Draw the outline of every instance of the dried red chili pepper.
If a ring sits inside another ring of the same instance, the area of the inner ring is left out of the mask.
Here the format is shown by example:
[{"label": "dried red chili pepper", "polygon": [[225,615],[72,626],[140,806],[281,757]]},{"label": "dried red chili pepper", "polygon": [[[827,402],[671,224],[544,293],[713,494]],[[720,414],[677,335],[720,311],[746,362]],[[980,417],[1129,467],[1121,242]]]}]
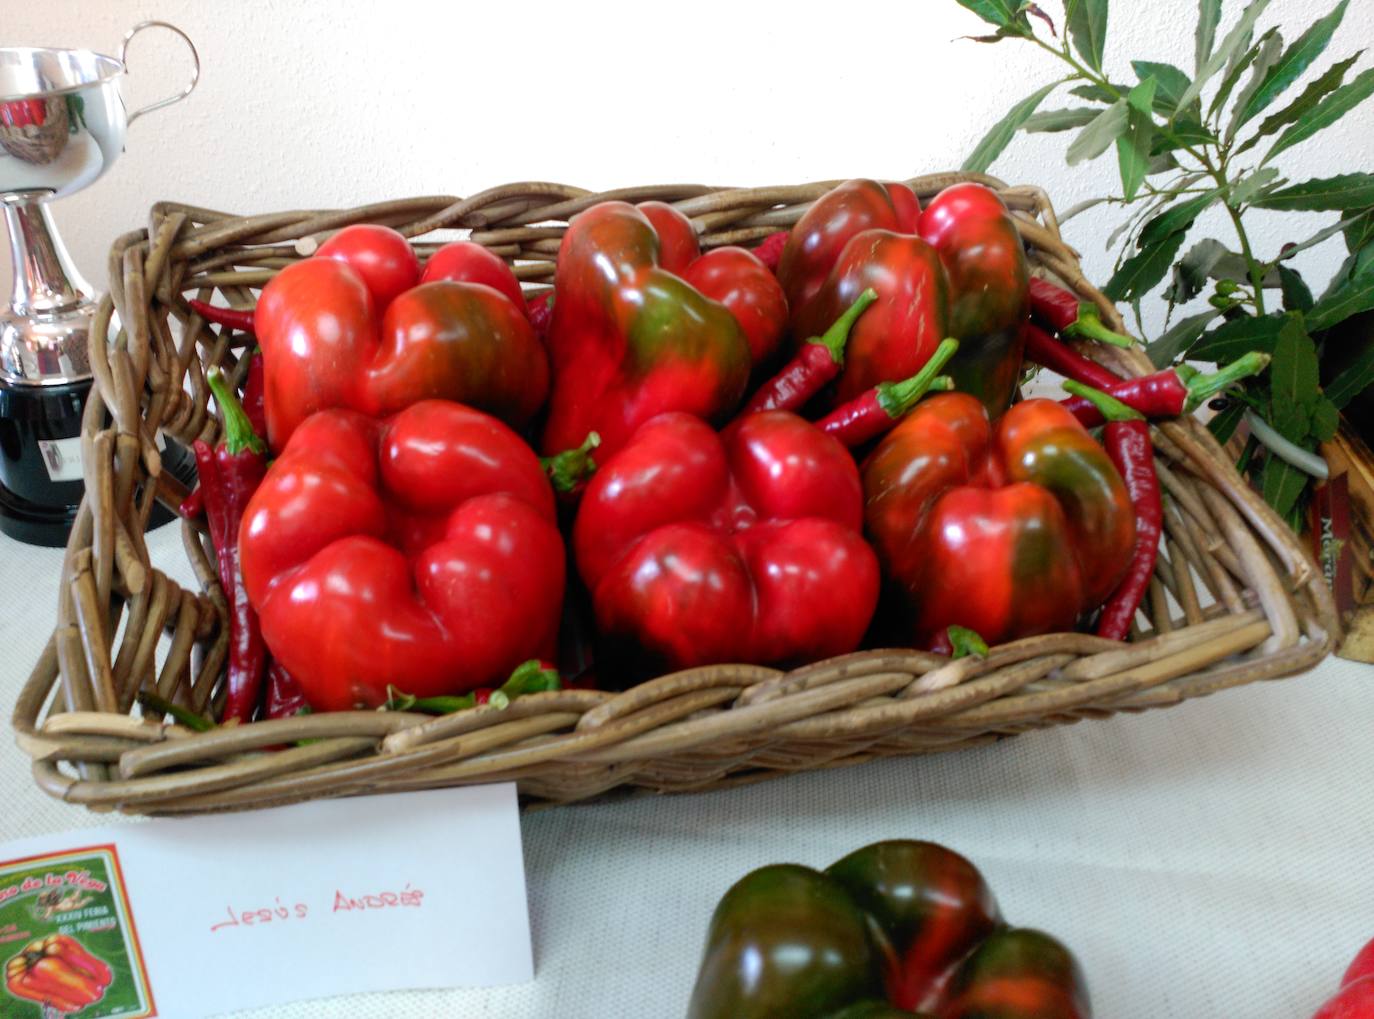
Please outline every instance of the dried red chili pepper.
[{"label": "dried red chili pepper", "polygon": [[788,364],[771,379],[758,388],[736,420],[751,414],[769,410],[799,410],[838,375],[844,364],[844,350],[853,324],[869,305],[877,299],[876,291],[870,288],[863,291],[826,332],[803,343]]},{"label": "dried red chili pepper", "polygon": [[1107,389],[1121,380],[1115,373],[1080,354],[1032,323],[1027,323],[1023,329],[1025,340],[1025,357],[1065,377],[1099,389]]},{"label": "dried red chili pepper", "polygon": [[[1270,355],[1258,352],[1251,352],[1215,373],[1203,374],[1188,365],[1180,365],[1141,377],[1119,380],[1108,386],[1095,387],[1148,418],[1173,417],[1192,412],[1204,403],[1241,379],[1257,374],[1265,368],[1271,359]],[[1102,415],[1092,401],[1080,396],[1074,396],[1060,402],[1087,427],[1095,427],[1103,423]]]},{"label": "dried red chili pepper", "polygon": [[309,713],[309,704],[298,682],[281,663],[273,659],[269,664],[267,676],[267,688],[264,702],[263,717],[267,719],[274,719]]},{"label": "dried red chili pepper", "polygon": [[204,503],[215,548],[220,581],[229,608],[230,644],[223,720],[250,721],[257,705],[267,654],[256,615],[244,589],[239,560],[238,532],[244,510],[266,473],[267,460],[265,443],[255,434],[243,408],[220,372],[212,370],[207,378],[224,422],[223,440],[213,449],[200,439],[194,445]]},{"label": "dried red chili pepper", "polygon": [[1122,347],[1131,347],[1134,342],[1130,337],[1112,330],[1101,321],[1097,308],[1092,303],[1081,301],[1077,295],[1043,278],[1032,277],[1029,287],[1032,315],[1065,337],[1088,339]]},{"label": "dried red chili pepper", "polygon": [[1066,390],[1091,403],[1106,422],[1103,437],[1103,445],[1126,486],[1136,517],[1135,544],[1126,574],[1103,608],[1097,627],[1098,636],[1124,641],[1154,572],[1162,529],[1163,509],[1148,423],[1142,414],[1101,391],[1069,379],[1063,386]]},{"label": "dried red chili pepper", "polygon": [[245,310],[216,306],[194,298],[187,302],[192,311],[208,322],[235,330],[256,335],[255,330],[255,311],[251,309]]},{"label": "dried red chili pepper", "polygon": [[953,388],[953,380],[936,378],[958,349],[960,344],[955,339],[946,339],[917,374],[899,382],[882,382],[867,392],[836,409],[817,423],[817,427],[835,438],[848,448],[854,449],[884,434],[932,390]]}]

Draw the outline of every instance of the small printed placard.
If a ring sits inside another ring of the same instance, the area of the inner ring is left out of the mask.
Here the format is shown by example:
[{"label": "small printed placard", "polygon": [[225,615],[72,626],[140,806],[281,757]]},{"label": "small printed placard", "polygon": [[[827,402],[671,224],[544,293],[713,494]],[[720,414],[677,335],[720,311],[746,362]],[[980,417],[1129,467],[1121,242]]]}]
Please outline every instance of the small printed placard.
[{"label": "small printed placard", "polygon": [[22,1019],[121,1017],[196,1017],[290,1001],[368,991],[508,984],[528,981],[533,969],[515,787],[508,784],[319,802],[253,812],[90,829],[0,846],[0,963],[4,968],[0,1015]]},{"label": "small printed placard", "polygon": [[79,436],[65,439],[51,440],[38,440],[38,446],[50,479],[53,483],[83,480],[81,440]]}]

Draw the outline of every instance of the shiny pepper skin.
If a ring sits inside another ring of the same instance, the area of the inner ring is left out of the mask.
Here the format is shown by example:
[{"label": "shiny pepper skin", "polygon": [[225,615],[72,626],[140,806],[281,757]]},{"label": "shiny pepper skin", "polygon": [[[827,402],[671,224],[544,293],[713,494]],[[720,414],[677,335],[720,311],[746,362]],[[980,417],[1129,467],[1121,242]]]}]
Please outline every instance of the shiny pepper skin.
[{"label": "shiny pepper skin", "polygon": [[798,663],[854,651],[869,624],[878,594],[877,560],[859,533],[863,507],[857,469],[844,447],[799,417],[783,410],[750,415],[720,435],[691,415],[667,414],[648,421],[616,455],[604,461],[585,491],[572,534],[578,568],[592,595],[599,630],[637,661],[663,670],[717,662]]},{"label": "shiny pepper skin", "polygon": [[383,422],[346,410],[323,411],[301,423],[249,502],[238,534],[243,580],[272,656],[294,677],[315,711],[381,706],[391,685],[417,697],[434,697],[500,684],[520,662],[548,655],[555,643],[564,589],[565,551],[556,524],[553,492],[535,455],[516,433],[489,415],[448,401],[421,401]]},{"label": "shiny pepper skin", "polygon": [[556,295],[548,343],[554,371],[554,383],[542,444],[547,455],[578,447],[592,430],[600,434],[604,456],[623,445],[641,424],[660,413],[676,410],[718,422],[726,419],[742,397],[752,368],[748,342],[733,315],[722,305],[707,298],[660,264],[661,240],[645,214],[626,202],[602,202],[574,217],[562,239],[556,271]]},{"label": "shiny pepper skin", "polygon": [[990,888],[969,860],[933,843],[894,839],[859,849],[822,872],[791,864],[767,866],[745,876],[725,894],[712,917],[701,967],[688,1010],[688,1019],[888,1019],[917,1015],[933,1019],[1089,1019],[1091,1013],[1085,981],[1071,953],[1052,936],[1004,924]]},{"label": "shiny pepper skin", "polygon": [[1130,560],[1135,538],[1134,514],[1126,487],[1104,450],[1064,407],[1051,400],[1026,400],[1012,407],[994,427],[980,402],[965,393],[949,393],[927,399],[900,421],[863,464],[867,529],[893,592],[900,638],[925,647],[933,647],[950,624],[974,629],[990,644],[1036,634],[1071,629],[1079,616],[1098,608],[1114,590]]}]

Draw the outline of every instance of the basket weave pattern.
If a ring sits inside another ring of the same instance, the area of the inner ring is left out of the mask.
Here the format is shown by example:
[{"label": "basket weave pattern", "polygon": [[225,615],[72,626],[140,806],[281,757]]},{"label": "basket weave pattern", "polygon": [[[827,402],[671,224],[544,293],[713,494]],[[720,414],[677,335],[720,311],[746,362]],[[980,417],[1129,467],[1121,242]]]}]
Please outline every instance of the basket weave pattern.
[{"label": "basket weave pattern", "polygon": [[[343,211],[305,211],[242,217],[169,203],[154,206],[147,228],[121,236],[110,253],[110,286],[91,336],[102,337],[116,309],[123,327],[113,345],[91,342],[96,384],[86,410],[82,437],[87,493],[67,549],[55,631],[18,700],[13,723],[41,787],[54,796],[94,808],[160,815],[258,807],[322,797],[514,779],[526,804],[577,801],[619,789],[667,792],[718,788],[795,771],[974,746],[1041,727],[1173,704],[1233,686],[1303,672],[1329,653],[1339,630],[1328,589],[1295,536],[1242,481],[1206,429],[1193,419],[1162,422],[1152,429],[1167,522],[1142,626],[1127,645],[1076,632],[1038,636],[995,647],[988,658],[949,659],[908,649],[863,651],[784,673],[752,664],[703,667],[655,679],[620,693],[574,690],[529,695],[501,709],[486,706],[439,718],[404,712],[349,712],[312,715],[195,733],[133,709],[140,688],[203,712],[215,694],[227,656],[226,610],[206,534],[182,522],[184,545],[202,589],[185,590],[151,563],[142,536],[156,497],[175,505],[186,492],[161,466],[155,437],[159,429],[186,442],[217,437],[219,422],[207,409],[206,368],[219,364],[236,380],[246,371],[245,336],[212,328],[187,311],[184,298],[222,296],[244,307],[275,272],[313,250],[323,236],[353,222],[385,222],[414,240],[422,258],[436,246],[433,231],[461,229],[512,263],[518,276],[534,285],[549,282],[567,218],[605,198],[670,201],[695,221],[704,248],[754,242],[793,223],[833,182],[748,189],[661,185],[599,193],[548,183],[511,184],[464,199],[423,197]],[[909,181],[923,201],[957,180],[975,179],[998,189],[1015,215],[1034,265],[1096,304],[1112,327],[1123,326],[1115,308],[1085,280],[1043,191],[975,175],[941,174]],[[1153,370],[1141,352],[1095,347],[1085,352],[1126,376]],[[309,740],[268,754],[253,751]]]}]

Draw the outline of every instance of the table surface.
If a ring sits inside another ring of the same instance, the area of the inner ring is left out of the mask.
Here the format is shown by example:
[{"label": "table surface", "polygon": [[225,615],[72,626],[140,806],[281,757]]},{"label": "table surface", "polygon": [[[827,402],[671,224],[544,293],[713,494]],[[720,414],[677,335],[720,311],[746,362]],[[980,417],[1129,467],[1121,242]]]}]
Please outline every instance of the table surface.
[{"label": "table surface", "polygon": [[[1009,920],[1050,931],[1073,947],[1086,969],[1097,1015],[1106,1019],[1219,1016],[1253,1019],[1302,1019],[1329,995],[1348,961],[1374,930],[1374,668],[1331,658],[1303,677],[1255,684],[1169,709],[1051,729],[979,749],[801,775],[731,791],[551,809],[526,814],[522,823],[536,966],[535,982],[517,987],[354,996],[239,1013],[261,1019],[439,1015],[607,1019],[680,1014],[690,993],[708,918],[724,889],[755,866],[787,860],[821,867],[866,843],[892,837],[940,841],[972,859],[986,873]],[[0,535],[0,711],[7,720],[18,690],[47,638],[55,611],[60,551],[25,547]],[[49,799],[32,783],[27,757],[7,739],[0,741],[0,840],[118,821]],[[174,526],[151,535],[152,559],[179,579],[191,581]]]}]

